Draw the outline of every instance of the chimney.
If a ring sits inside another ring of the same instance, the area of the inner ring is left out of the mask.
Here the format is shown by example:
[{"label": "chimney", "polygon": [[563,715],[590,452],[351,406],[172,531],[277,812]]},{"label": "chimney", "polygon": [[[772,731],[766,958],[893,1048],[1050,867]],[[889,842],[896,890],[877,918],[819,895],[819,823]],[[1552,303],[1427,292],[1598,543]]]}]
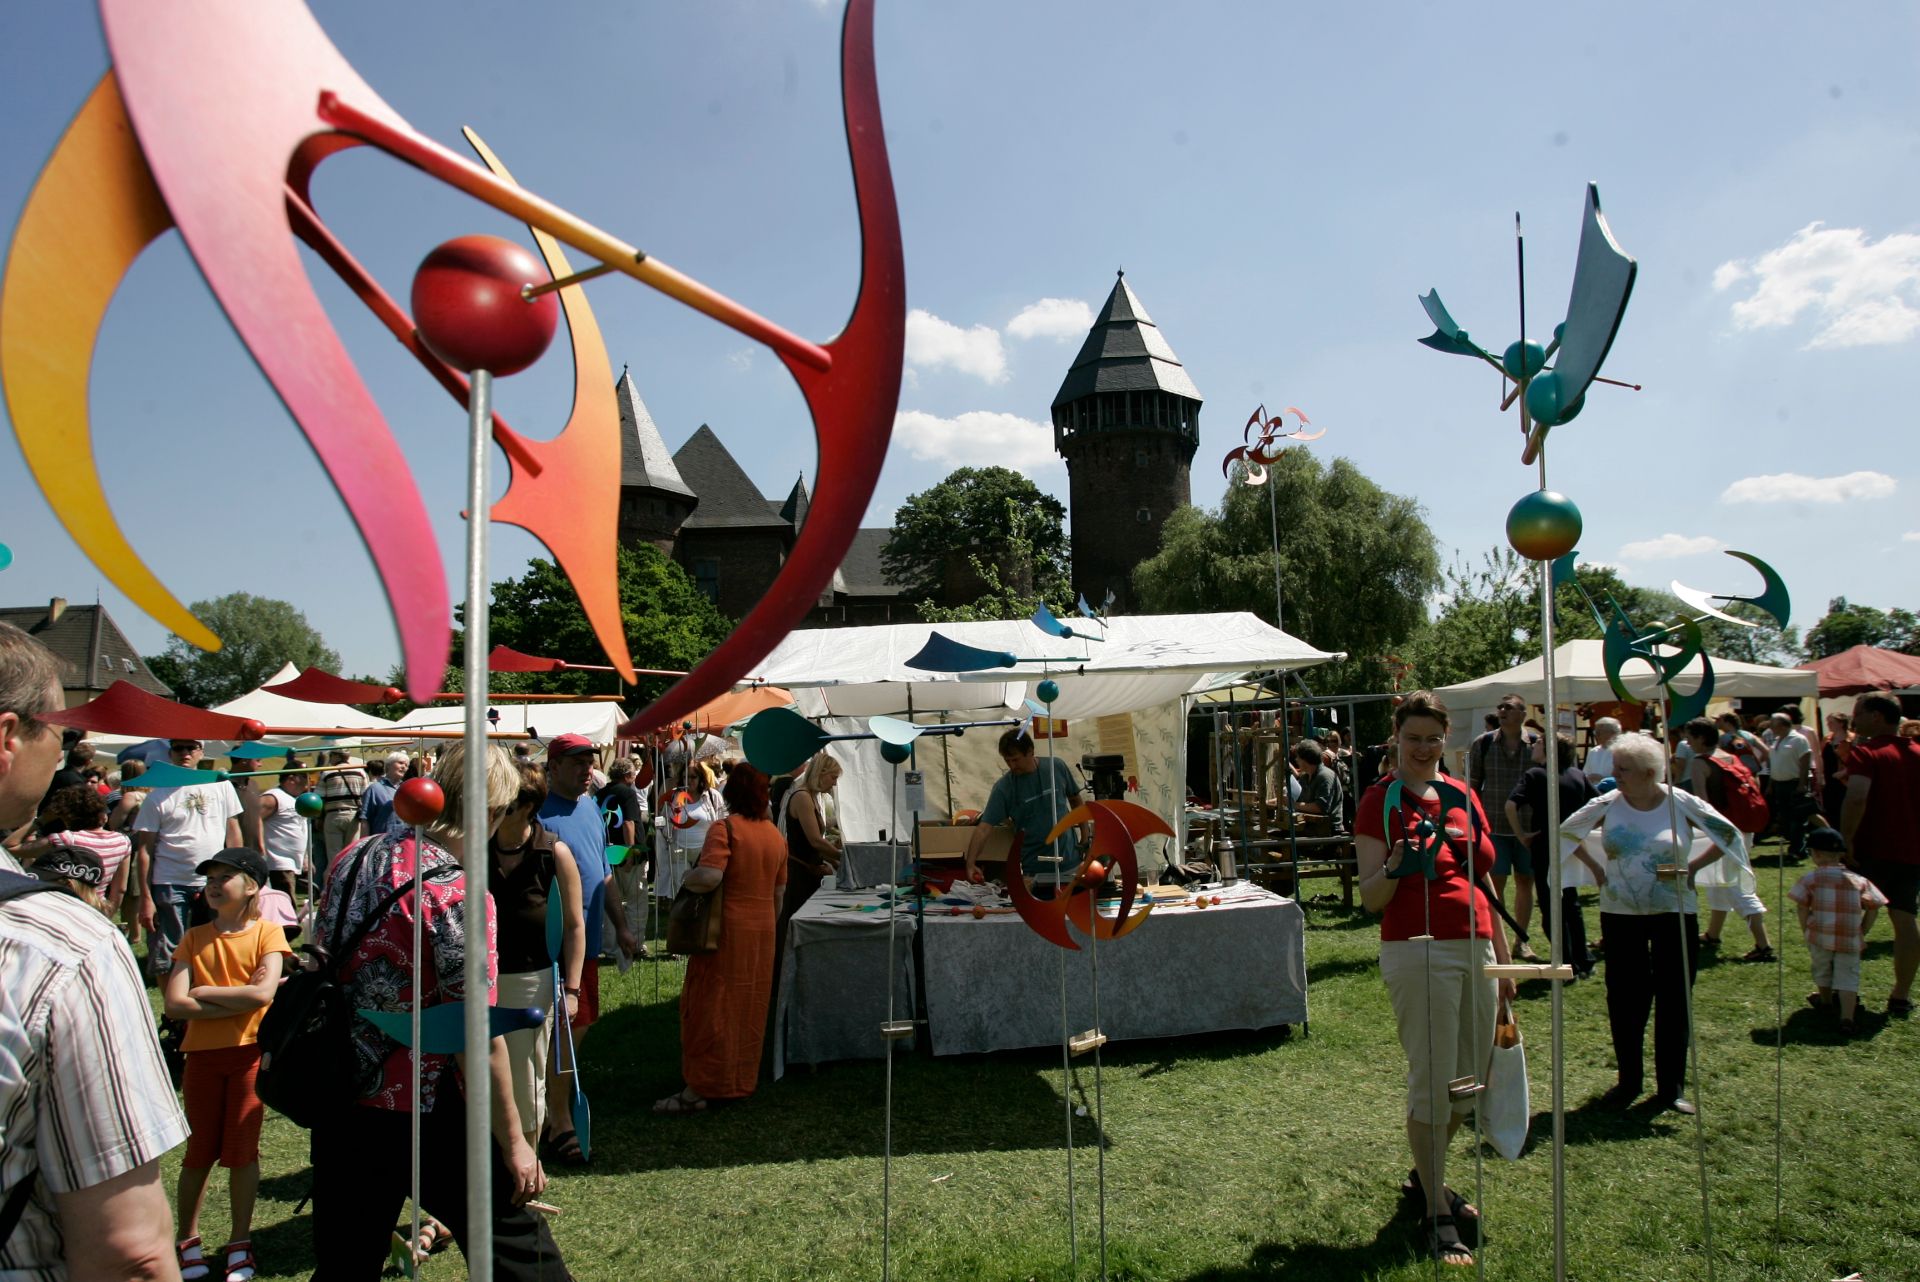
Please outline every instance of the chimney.
[{"label": "chimney", "polygon": [[68,603],[65,597],[54,597],[50,600],[46,623],[51,624],[59,620],[66,610]]}]

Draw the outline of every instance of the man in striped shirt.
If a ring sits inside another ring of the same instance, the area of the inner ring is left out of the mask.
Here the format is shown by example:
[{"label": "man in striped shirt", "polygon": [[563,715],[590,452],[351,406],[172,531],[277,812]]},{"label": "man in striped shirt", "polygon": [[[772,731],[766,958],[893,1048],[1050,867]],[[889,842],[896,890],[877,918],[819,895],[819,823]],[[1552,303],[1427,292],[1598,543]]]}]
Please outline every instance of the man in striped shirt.
[{"label": "man in striped shirt", "polygon": [[[178,1279],[170,1209],[159,1177],[159,1158],[186,1138],[187,1128],[161,1060],[154,1024],[132,953],[105,916],[70,895],[51,892],[12,894],[0,903],[0,1276],[51,1281],[71,1277]],[[27,823],[59,760],[60,734],[40,718],[63,705],[60,677],[50,654],[20,630],[0,622],[0,829]],[[17,867],[0,873],[5,892],[18,890]]]}]

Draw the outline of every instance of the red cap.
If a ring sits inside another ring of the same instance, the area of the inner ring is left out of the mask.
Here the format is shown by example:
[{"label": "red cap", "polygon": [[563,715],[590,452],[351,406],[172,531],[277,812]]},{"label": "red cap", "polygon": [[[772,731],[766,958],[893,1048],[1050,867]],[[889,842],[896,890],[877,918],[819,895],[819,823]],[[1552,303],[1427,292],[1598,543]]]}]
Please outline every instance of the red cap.
[{"label": "red cap", "polygon": [[585,736],[575,733],[568,733],[557,736],[548,742],[547,753],[549,759],[559,757],[594,753],[595,747]]}]

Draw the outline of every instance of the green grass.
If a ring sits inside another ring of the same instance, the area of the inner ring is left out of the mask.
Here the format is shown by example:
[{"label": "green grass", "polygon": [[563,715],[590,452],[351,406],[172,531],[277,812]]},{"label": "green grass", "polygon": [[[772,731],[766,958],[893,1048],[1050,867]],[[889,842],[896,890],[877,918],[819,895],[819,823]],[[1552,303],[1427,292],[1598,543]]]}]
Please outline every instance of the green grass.
[{"label": "green grass", "polygon": [[[1109,1274],[1126,1279],[1430,1279],[1413,1222],[1397,1217],[1397,1185],[1409,1164],[1401,1122],[1404,1066],[1377,971],[1373,923],[1325,899],[1310,906],[1311,1032],[1222,1035],[1108,1047],[1104,1075]],[[583,1279],[871,1279],[880,1276],[884,1075],[878,1061],[803,1070],[736,1107],[678,1120],[651,1116],[649,1103],[679,1086],[675,1004],[683,969],[642,966],[604,979],[606,1013],[587,1054],[597,1154],[589,1173],[556,1172],[547,1197],[567,1212],[554,1226],[572,1273]],[[1746,947],[1744,926],[1730,922],[1725,960],[1704,967],[1695,990],[1712,1205],[1712,1263],[1720,1278],[1920,1277],[1920,1123],[1914,1114],[1920,1026],[1866,1014],[1860,1037],[1844,1044],[1802,1001],[1809,987],[1799,933],[1779,908],[1772,848],[1756,859],[1786,964],[1784,1211],[1776,1240],[1774,1208],[1775,968],[1731,961]],[[896,1062],[892,1204],[893,1274],[905,1279],[1067,1279],[1068,1267],[1061,1078],[1057,1052],[937,1059],[908,1055]],[[1568,1276],[1596,1281],[1705,1277],[1707,1263],[1692,1120],[1665,1115],[1604,1116],[1579,1107],[1613,1082],[1601,981],[1573,984],[1566,993]],[[1548,996],[1538,983],[1523,991],[1519,1018],[1529,1043],[1536,1115],[1532,1147],[1517,1163],[1485,1159],[1486,1276],[1500,1280],[1551,1277],[1551,1171],[1548,1144]],[[276,1116],[265,1127],[263,1192],[254,1235],[264,1278],[305,1277],[311,1269],[309,1215],[293,1212],[307,1185],[305,1133]],[[1080,1277],[1097,1277],[1094,1123],[1076,1124]],[[1868,1011],[1878,1012],[1891,978],[1890,932],[1883,921],[1870,937],[1863,982]],[[216,1172],[202,1231],[212,1244],[225,1240],[225,1184]],[[1471,1146],[1463,1136],[1451,1153],[1452,1182],[1473,1189]],[[426,1279],[461,1276],[457,1251],[429,1263]],[[1092,1065],[1080,1064],[1074,1090],[1093,1101]]]}]

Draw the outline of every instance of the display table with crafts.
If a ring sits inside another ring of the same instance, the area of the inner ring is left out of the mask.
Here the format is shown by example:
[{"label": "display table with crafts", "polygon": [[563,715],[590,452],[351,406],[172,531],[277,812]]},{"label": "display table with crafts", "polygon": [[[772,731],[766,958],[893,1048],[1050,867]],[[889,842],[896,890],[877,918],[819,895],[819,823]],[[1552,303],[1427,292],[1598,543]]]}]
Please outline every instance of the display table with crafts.
[{"label": "display table with crafts", "polygon": [[[1111,1041],[1275,1027],[1307,1021],[1304,919],[1297,903],[1246,883],[1206,889],[1207,905],[1195,907],[1194,892],[1164,885],[1148,888],[1158,902],[1149,918],[1122,939],[1098,944],[1101,1027]],[[1002,897],[983,895],[977,912],[964,885],[955,896],[928,899],[921,922],[906,901],[893,925],[897,963],[894,1019],[921,1018],[934,1055],[948,1055],[1060,1044],[1060,966],[1066,962],[1070,1030],[1075,1033],[1094,1027],[1090,941],[1078,934],[1079,951],[1062,950],[1033,933]],[[887,895],[824,887],[793,917],[784,964],[776,1064],[811,1064],[885,1055],[880,1027],[886,1018]],[[913,1010],[913,939],[923,926],[926,1010]]]}]

